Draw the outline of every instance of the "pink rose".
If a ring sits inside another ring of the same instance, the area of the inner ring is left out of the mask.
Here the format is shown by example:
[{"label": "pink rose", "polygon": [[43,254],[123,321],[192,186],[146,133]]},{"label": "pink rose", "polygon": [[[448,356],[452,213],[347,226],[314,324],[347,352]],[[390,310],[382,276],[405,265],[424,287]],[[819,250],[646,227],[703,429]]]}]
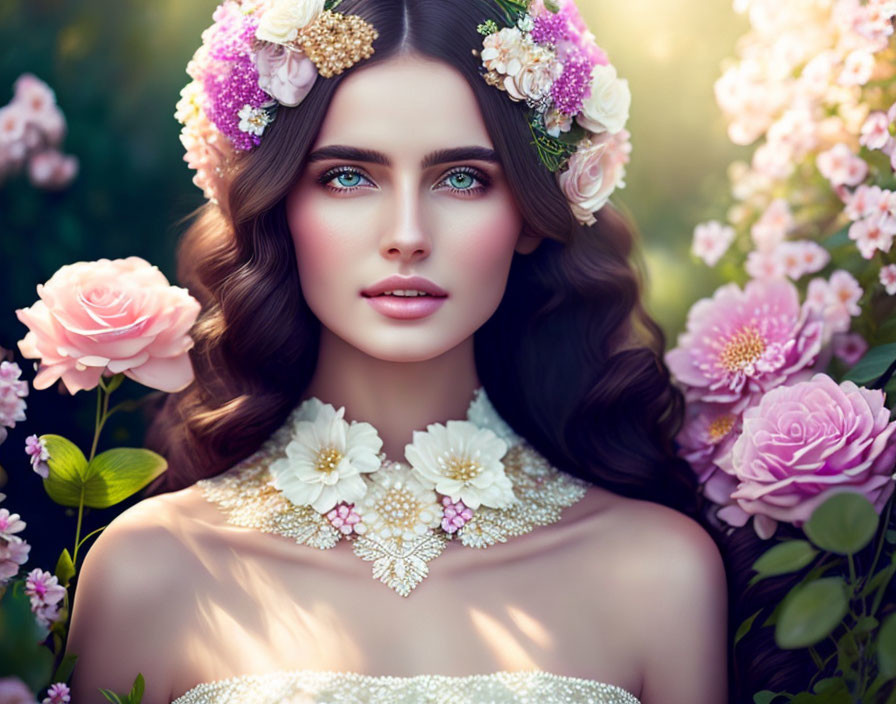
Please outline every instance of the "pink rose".
[{"label": "pink rose", "polygon": [[184,289],[170,285],[159,269],[137,256],[125,259],[79,262],[61,267],[46,284],[36,286],[40,299],[33,306],[15,311],[19,319],[30,330],[18,344],[21,353],[28,358],[41,359],[41,366],[33,384],[36,389],[47,388],[60,378],[71,393],[96,387],[102,374],[121,373],[147,386],[169,392],[180,391],[192,381],[193,373],[187,353],[194,343],[188,332],[199,313],[199,303]]},{"label": "pink rose", "polygon": [[312,87],[318,75],[317,67],[303,52],[287,48],[280,44],[266,43],[254,55],[259,75],[258,86],[273,97],[284,106],[295,107],[305,98]]},{"label": "pink rose", "polygon": [[849,490],[863,494],[880,512],[893,491],[896,456],[896,421],[890,422],[882,391],[862,388],[849,381],[838,384],[825,374],[815,374],[810,380],[773,389],[763,396],[758,405],[745,409],[743,417],[743,431],[728,455],[717,459],[719,466],[740,482],[731,496],[741,509],[751,515],[764,516],[774,530],[776,520],[800,526],[809,518],[814,509],[833,493]]},{"label": "pink rose", "polygon": [[613,191],[618,187],[624,187],[625,166],[630,151],[629,134],[624,128],[615,134],[603,133],[592,138],[590,146],[580,148],[570,157],[567,169],[558,175],[558,181],[560,186],[570,203],[571,209],[579,222],[586,225],[592,225],[597,221],[593,214],[605,205]]}]

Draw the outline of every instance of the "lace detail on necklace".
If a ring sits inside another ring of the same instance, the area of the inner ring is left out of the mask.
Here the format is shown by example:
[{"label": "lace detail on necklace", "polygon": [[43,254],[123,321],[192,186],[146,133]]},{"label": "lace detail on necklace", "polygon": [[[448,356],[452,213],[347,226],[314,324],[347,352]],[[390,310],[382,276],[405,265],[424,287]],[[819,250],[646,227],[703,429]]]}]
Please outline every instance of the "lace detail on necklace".
[{"label": "lace detail on necklace", "polygon": [[588,679],[558,675],[540,670],[526,671],[508,671],[468,676],[426,675],[407,677],[366,675],[357,673],[303,670],[243,676],[196,685],[172,704],[306,704],[314,702],[332,704],[641,704],[634,695],[620,687]]},{"label": "lace detail on necklace", "polygon": [[[205,498],[219,507],[229,523],[291,538],[298,543],[319,549],[331,549],[343,538],[351,540],[356,556],[372,562],[373,576],[405,598],[428,574],[427,563],[442,553],[449,540],[459,540],[464,546],[482,549],[560,520],[562,509],[575,503],[585,495],[587,482],[556,469],[522,438],[514,433],[492,407],[483,390],[479,389],[470,405],[467,423],[475,429],[487,429],[508,446],[500,461],[512,490],[513,502],[500,508],[480,504],[455,532],[433,527],[433,503],[412,495],[407,489],[414,471],[407,463],[389,461],[381,454],[382,464],[372,475],[383,472],[366,491],[381,492],[367,515],[382,529],[349,535],[337,528],[328,517],[311,506],[294,504],[274,484],[270,468],[272,463],[284,460],[298,428],[308,427],[307,410],[297,409],[258,451],[222,474],[197,482]],[[416,532],[407,529],[415,510],[426,517],[426,524],[415,524]],[[389,520],[406,528],[389,533]]]}]

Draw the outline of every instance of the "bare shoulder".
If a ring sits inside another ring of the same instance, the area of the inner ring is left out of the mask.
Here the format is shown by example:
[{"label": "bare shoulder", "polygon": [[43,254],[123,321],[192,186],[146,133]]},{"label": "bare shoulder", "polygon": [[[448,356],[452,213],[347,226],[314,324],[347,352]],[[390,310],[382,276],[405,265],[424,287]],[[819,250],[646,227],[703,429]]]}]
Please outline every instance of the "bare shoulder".
[{"label": "bare shoulder", "polygon": [[616,496],[608,505],[595,532],[611,555],[615,582],[620,588],[617,598],[623,613],[632,614],[629,623],[642,655],[643,685],[640,699],[645,704],[653,702],[698,704],[724,701],[726,688],[727,586],[724,565],[716,542],[697,521],[671,508],[650,502]]},{"label": "bare shoulder", "polygon": [[77,578],[67,651],[78,656],[72,682],[73,700],[87,704],[106,701],[97,690],[105,688],[121,693],[129,690],[137,674],[142,673],[146,682],[144,704],[168,703],[170,662],[166,642],[177,619],[180,600],[174,598],[182,588],[190,556],[175,531],[176,497],[166,494],[145,499],[119,514],[102,532],[87,552]]}]

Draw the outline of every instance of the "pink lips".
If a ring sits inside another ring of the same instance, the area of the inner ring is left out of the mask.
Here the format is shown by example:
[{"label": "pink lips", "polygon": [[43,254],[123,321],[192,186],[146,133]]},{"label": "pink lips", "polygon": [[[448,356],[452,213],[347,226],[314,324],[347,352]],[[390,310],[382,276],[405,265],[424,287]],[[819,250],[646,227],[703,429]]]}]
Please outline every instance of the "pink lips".
[{"label": "pink lips", "polygon": [[[393,275],[378,282],[361,293],[374,309],[387,317],[406,320],[422,318],[430,315],[442,305],[447,297],[447,292],[428,279],[418,276],[404,277]],[[392,290],[417,290],[429,294],[425,296],[404,296],[380,295]]]},{"label": "pink lips", "polygon": [[407,297],[403,298],[394,296],[367,297],[366,299],[372,307],[387,317],[398,319],[415,319],[425,317],[436,311],[443,303],[446,298],[424,297]]}]

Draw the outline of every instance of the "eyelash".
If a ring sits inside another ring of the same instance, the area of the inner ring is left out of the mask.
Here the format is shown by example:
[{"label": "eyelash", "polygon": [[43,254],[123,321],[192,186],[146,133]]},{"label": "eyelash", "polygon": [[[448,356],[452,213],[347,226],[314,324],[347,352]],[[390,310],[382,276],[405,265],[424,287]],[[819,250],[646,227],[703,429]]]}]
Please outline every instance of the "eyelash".
[{"label": "eyelash", "polygon": [[[449,172],[442,180],[444,181],[456,174],[461,173],[469,175],[484,184],[478,187],[466,189],[460,189],[449,187],[453,192],[463,197],[467,197],[485,192],[490,184],[490,180],[486,174],[479,170],[471,167],[457,167]],[[367,177],[358,169],[346,166],[334,168],[326,172],[317,179],[318,183],[333,192],[346,193],[359,189],[360,185],[336,188],[328,184],[337,177],[344,174],[358,175],[366,179]]]}]

